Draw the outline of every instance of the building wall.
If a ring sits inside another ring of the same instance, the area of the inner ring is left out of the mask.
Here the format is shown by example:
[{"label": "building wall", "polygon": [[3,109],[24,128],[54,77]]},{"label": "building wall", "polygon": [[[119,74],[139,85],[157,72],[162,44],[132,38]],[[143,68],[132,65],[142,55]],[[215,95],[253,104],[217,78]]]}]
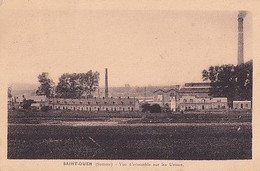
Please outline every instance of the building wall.
[{"label": "building wall", "polygon": [[49,99],[47,103],[49,107],[55,110],[68,110],[87,111],[138,111],[139,109],[139,101],[133,98],[119,99],[105,98],[107,99],[93,99],[95,98],[89,99],[65,99],[51,98],[53,99]]},{"label": "building wall", "polygon": [[162,107],[167,104],[169,106],[171,106],[172,101],[172,97],[173,98],[177,99],[177,96],[178,94],[176,90],[171,89],[167,91],[165,91],[158,89],[160,90],[155,91],[154,94],[154,99],[153,103],[157,103],[158,104]]},{"label": "building wall", "polygon": [[227,98],[216,98],[206,97],[188,96],[183,96],[178,100],[180,100],[179,105],[180,110],[201,110],[218,109],[227,109],[228,105],[227,104]]},{"label": "building wall", "polygon": [[[228,109],[227,98],[213,98],[210,94],[210,83],[208,82],[202,82],[200,83],[186,83],[181,89],[177,90],[162,90],[160,89],[154,92],[154,103],[158,103],[160,106],[164,106],[165,103],[169,103],[171,107],[171,110],[174,111],[173,108],[181,110],[199,110],[220,109]],[[171,98],[175,96],[175,99]]]},{"label": "building wall", "polygon": [[252,108],[251,105],[251,101],[233,101],[233,108],[236,109],[251,109]]}]

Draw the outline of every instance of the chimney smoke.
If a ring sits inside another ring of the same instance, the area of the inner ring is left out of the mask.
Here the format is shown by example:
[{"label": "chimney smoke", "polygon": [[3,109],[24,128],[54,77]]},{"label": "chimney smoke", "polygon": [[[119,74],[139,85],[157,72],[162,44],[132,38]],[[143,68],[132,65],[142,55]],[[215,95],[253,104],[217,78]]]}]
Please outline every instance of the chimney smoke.
[{"label": "chimney smoke", "polygon": [[247,14],[247,11],[239,11],[238,16],[238,18],[245,18]]}]

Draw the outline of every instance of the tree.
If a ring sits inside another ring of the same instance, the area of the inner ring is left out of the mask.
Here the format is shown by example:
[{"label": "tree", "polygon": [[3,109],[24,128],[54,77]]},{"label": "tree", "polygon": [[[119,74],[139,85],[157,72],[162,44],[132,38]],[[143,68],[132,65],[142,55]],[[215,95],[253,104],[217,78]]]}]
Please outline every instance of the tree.
[{"label": "tree", "polygon": [[31,104],[36,102],[34,102],[34,101],[30,99],[28,100],[24,99],[23,101],[22,108],[26,110],[30,110],[31,108]]},{"label": "tree", "polygon": [[49,79],[49,74],[46,72],[44,72],[38,76],[38,80],[40,84],[40,86],[39,86],[37,91],[36,92],[37,95],[46,95],[46,97],[51,97],[52,95],[53,89],[55,84],[54,83],[52,79],[50,77]]},{"label": "tree", "polygon": [[79,76],[79,83],[82,85],[84,93],[86,93],[87,96],[92,96],[93,94],[93,92],[95,92],[99,85],[99,74],[100,76],[99,72],[94,72],[91,70],[86,73],[80,73]]},{"label": "tree", "polygon": [[153,104],[152,106],[151,104],[150,111],[152,113],[161,113],[161,108],[159,104]]},{"label": "tree", "polygon": [[253,65],[252,61],[249,61],[248,63],[242,64],[237,67],[237,80],[236,95],[235,99],[238,100],[252,100],[252,93],[253,79],[252,81],[253,73]]},{"label": "tree", "polygon": [[145,112],[143,113],[148,112],[150,111],[150,109],[151,105],[148,103],[144,103],[143,105],[142,103],[141,109],[142,107],[142,112]]},{"label": "tree", "polygon": [[62,75],[59,79],[59,82],[56,89],[56,92],[59,97],[66,98],[79,98],[86,94],[86,96],[92,96],[92,94],[97,88],[99,84],[99,73],[97,72],[92,72],[92,70],[91,70],[86,73],[76,73],[70,74],[66,73]]},{"label": "tree", "polygon": [[211,82],[211,86],[210,93],[212,96],[219,97],[227,97],[228,99],[229,105],[232,106],[232,101],[235,100],[252,100],[252,63],[250,60],[250,62],[236,66],[232,65],[210,66],[208,70],[203,70],[202,72],[202,76],[203,80],[210,80]]}]

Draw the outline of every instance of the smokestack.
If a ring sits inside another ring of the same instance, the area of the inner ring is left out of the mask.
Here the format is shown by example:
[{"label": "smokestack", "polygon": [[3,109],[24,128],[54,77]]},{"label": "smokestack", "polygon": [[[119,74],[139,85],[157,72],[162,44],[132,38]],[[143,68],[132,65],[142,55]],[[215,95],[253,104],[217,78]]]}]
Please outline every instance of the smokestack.
[{"label": "smokestack", "polygon": [[242,64],[243,62],[244,64],[244,47],[243,32],[243,22],[244,18],[246,15],[246,11],[239,11],[238,18],[238,65]]},{"label": "smokestack", "polygon": [[108,98],[108,70],[109,69],[105,68],[105,98]]}]

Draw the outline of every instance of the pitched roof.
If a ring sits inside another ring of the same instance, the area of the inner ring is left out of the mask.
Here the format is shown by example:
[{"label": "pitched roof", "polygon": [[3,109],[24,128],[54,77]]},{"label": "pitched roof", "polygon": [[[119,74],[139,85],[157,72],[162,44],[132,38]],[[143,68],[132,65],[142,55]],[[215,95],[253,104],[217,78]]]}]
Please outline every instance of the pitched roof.
[{"label": "pitched roof", "polygon": [[97,98],[79,99],[67,99],[57,98],[53,98],[48,100],[50,103],[59,104],[71,104],[80,105],[78,104],[87,105],[113,105],[117,104],[126,105],[132,105],[137,102],[139,102],[138,99],[134,98],[101,98]]},{"label": "pitched roof", "polygon": [[154,93],[161,91],[165,93],[167,93],[171,91],[179,92],[177,91],[179,90],[175,89],[171,88],[173,89],[158,89],[153,92]]}]

